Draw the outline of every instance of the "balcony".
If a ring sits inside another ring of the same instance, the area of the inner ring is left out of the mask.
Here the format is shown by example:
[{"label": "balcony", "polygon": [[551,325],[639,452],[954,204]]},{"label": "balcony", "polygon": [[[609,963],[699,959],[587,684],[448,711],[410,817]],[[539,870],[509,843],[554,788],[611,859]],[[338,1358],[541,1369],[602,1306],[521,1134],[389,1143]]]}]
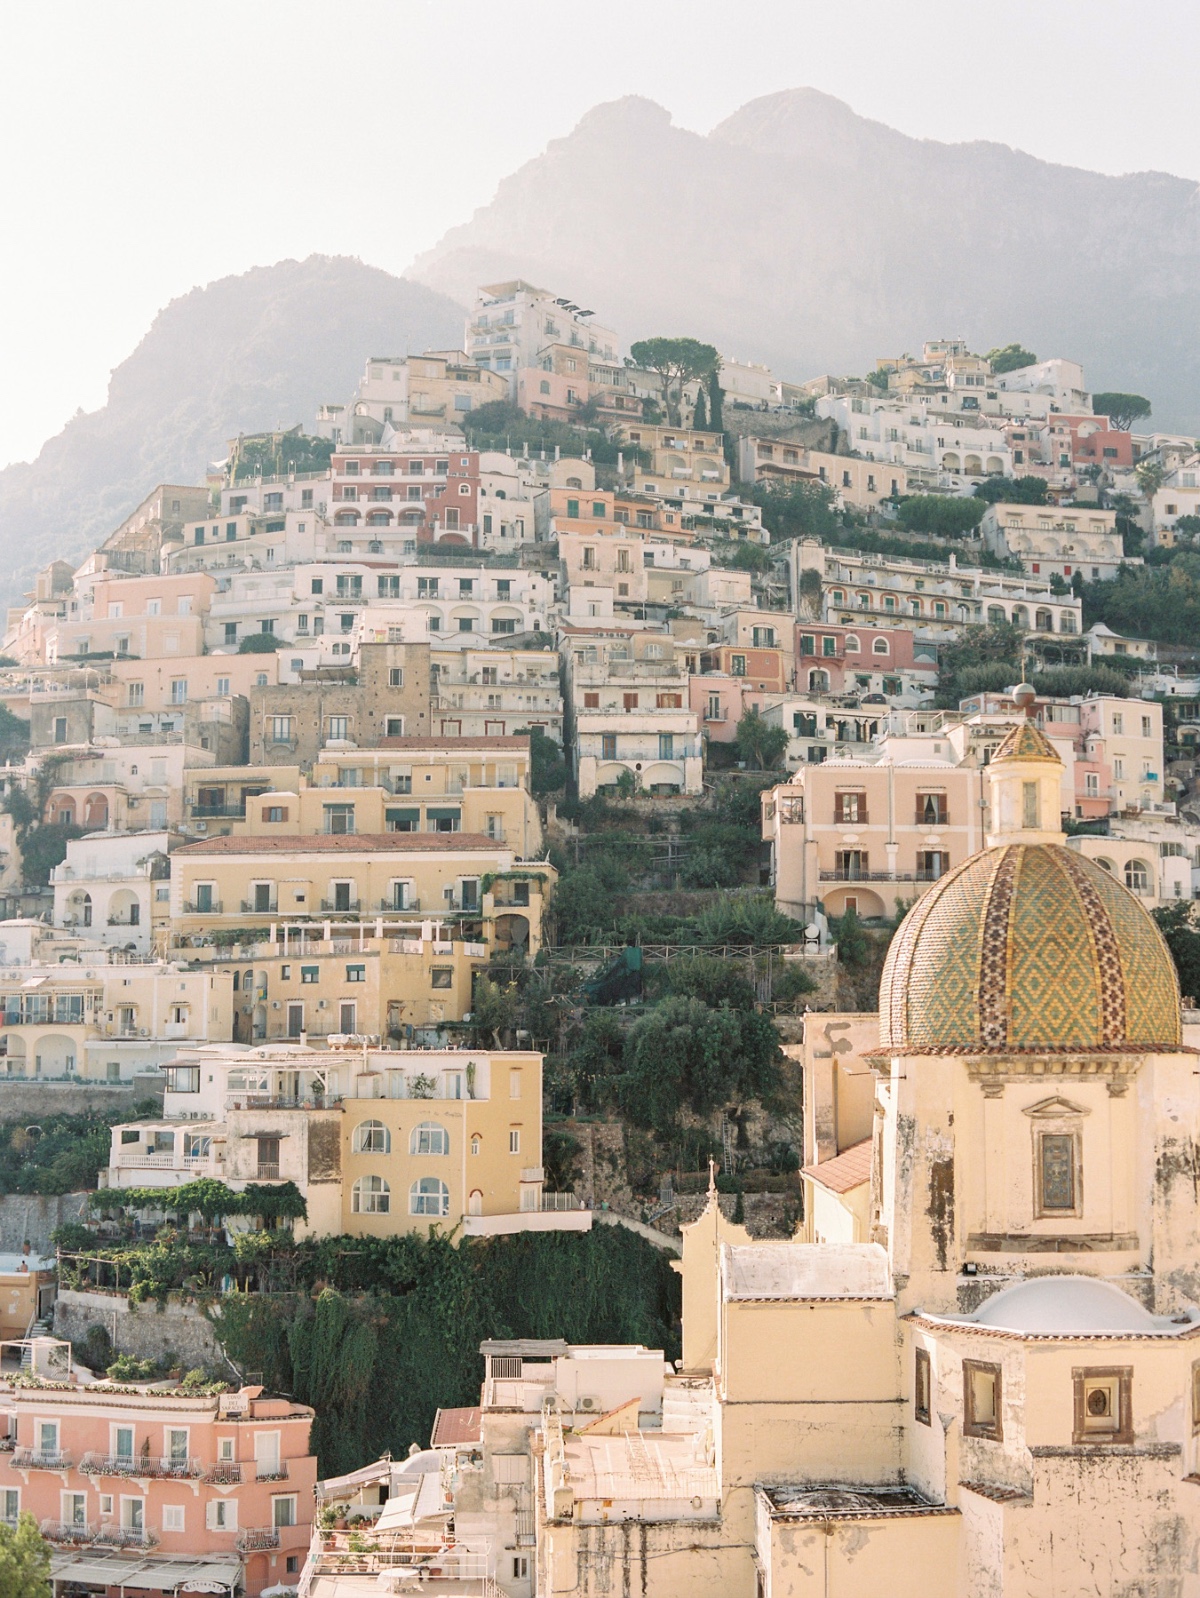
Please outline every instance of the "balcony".
[{"label": "balcony", "polygon": [[420,911],[420,900],[407,900],[402,904],[398,904],[390,899],[381,899],[378,903],[378,909],[388,914],[408,914]]},{"label": "balcony", "polygon": [[74,1464],[73,1456],[57,1451],[45,1451],[27,1448],[16,1448],[13,1454],[13,1467],[18,1470],[41,1469],[56,1471],[64,1471],[72,1468]]},{"label": "balcony", "polygon": [[277,1528],[248,1528],[239,1534],[235,1545],[238,1551],[242,1553],[276,1549],[280,1547],[280,1534]]},{"label": "balcony", "polygon": [[245,804],[232,804],[212,805],[190,804],[189,813],[193,819],[245,819]]},{"label": "balcony", "polygon": [[274,1463],[265,1462],[256,1462],[255,1471],[255,1479],[260,1482],[274,1482],[287,1480],[289,1476],[288,1462],[282,1460]]},{"label": "balcony", "polygon": [[917,809],[914,816],[914,825],[921,827],[944,827],[950,824],[947,810],[939,810],[931,814],[922,809]]},{"label": "balcony", "polygon": [[48,1541],[58,1544],[85,1544],[94,1541],[98,1533],[98,1525],[86,1522],[66,1522],[50,1520],[43,1520],[39,1527],[42,1537]]},{"label": "balcony", "polygon": [[277,901],[272,901],[266,904],[262,904],[251,901],[241,901],[241,914],[277,914]]},{"label": "balcony", "polygon": [[202,906],[197,901],[187,901],[184,905],[184,913],[190,915],[223,915],[223,907],[220,901],[213,900]]},{"label": "balcony", "polygon": [[239,1485],[243,1480],[242,1468],[240,1464],[229,1461],[221,1461],[209,1467],[204,1473],[202,1479],[206,1484],[217,1485]]},{"label": "balcony", "polygon": [[203,1475],[202,1463],[198,1458],[142,1455],[136,1456],[112,1456],[94,1452],[84,1453],[79,1467],[81,1474],[92,1476],[110,1476],[130,1478],[160,1478],[186,1480],[197,1479]]},{"label": "balcony", "polygon": [[343,914],[358,913],[361,908],[361,901],[356,898],[341,902],[334,900],[321,900],[321,912],[326,913]]},{"label": "balcony", "polygon": [[158,1538],[156,1533],[145,1528],[117,1527],[109,1525],[100,1527],[96,1535],[95,1541],[97,1545],[119,1548],[149,1548],[157,1544]]},{"label": "balcony", "polygon": [[278,1162],[261,1162],[257,1164],[256,1175],[258,1181],[268,1180],[272,1181],[280,1180],[280,1166]]}]

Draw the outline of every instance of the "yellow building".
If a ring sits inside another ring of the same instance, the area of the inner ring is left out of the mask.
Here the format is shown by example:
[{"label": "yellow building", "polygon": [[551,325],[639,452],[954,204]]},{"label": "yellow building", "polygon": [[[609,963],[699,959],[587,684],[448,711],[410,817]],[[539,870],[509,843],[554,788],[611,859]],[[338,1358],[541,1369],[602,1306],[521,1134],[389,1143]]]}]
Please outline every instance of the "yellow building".
[{"label": "yellow building", "polygon": [[213,1176],[239,1191],[249,1183],[293,1181],[305,1197],[308,1215],[296,1235],[380,1235],[461,1226],[468,1235],[587,1230],[592,1217],[568,1195],[542,1196],[542,1055],[531,1051],[379,1049],[346,1039],[340,1046],[321,1051],[297,1042],[252,1048],[221,1045],[182,1050],[165,1068],[164,1119],[114,1126],[105,1186],[177,1187],[200,1176]]},{"label": "yellow building", "polygon": [[385,1042],[431,1044],[444,1040],[444,1025],[460,1023],[471,1009],[474,972],[486,968],[490,954],[485,942],[463,940],[452,923],[406,919],[391,923],[387,917],[372,921],[338,921],[326,929],[304,921],[275,925],[272,937],[234,950],[214,948],[197,952],[217,970],[227,973],[233,988],[233,1040],[245,1043],[304,1039],[318,1043],[339,1035],[363,1034]]},{"label": "yellow building", "polygon": [[557,877],[553,867],[542,861],[524,861],[514,848],[477,833],[431,832],[328,832],[300,837],[286,830],[296,796],[274,795],[262,802],[264,820],[261,832],[210,838],[184,846],[172,855],[172,924],[176,943],[259,941],[273,924],[307,921],[331,926],[346,918],[371,918],[394,925],[401,916],[411,924],[446,923],[466,939],[522,948],[532,957],[541,946],[543,910]]}]

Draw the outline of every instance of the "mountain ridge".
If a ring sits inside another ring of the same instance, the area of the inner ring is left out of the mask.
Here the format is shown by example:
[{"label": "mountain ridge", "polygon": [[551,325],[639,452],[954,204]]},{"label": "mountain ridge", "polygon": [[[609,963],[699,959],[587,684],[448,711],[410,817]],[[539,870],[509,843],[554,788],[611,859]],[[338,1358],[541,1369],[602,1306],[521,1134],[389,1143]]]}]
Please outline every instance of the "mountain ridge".
[{"label": "mountain ridge", "polygon": [[823,371],[852,372],[933,336],[964,336],[979,350],[1018,339],[1042,353],[1081,359],[1092,385],[1144,391],[1156,402],[1154,424],[1200,432],[1200,356],[1180,335],[1200,314],[1200,184],[1157,172],[1111,176],[1051,162],[991,140],[954,144],[912,137],[859,114],[823,91],[801,88],[761,97],[736,110],[705,136],[675,126],[665,108],[636,95],[591,108],[574,128],[500,183],[491,202],[413,261],[406,275],[465,301],[478,283],[519,275],[589,304],[627,340],[659,333],[691,332],[739,358],[766,361],[782,376],[802,379]]},{"label": "mountain ridge", "polygon": [[463,308],[435,292],[349,257],[313,255],[231,275],[177,297],[159,312],[131,354],[112,371],[104,406],[72,418],[29,462],[14,463],[0,472],[0,593],[12,603],[28,585],[35,572],[53,558],[82,559],[161,481],[203,482],[207,462],[223,453],[228,437],[281,425],[311,427],[318,402],[347,398],[372,353],[460,344]]}]

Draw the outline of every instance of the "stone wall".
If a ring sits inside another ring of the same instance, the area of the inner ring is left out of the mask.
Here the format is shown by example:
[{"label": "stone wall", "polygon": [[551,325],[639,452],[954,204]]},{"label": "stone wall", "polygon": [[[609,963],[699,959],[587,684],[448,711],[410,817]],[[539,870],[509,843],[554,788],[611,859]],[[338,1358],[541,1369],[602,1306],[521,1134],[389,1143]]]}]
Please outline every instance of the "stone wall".
[{"label": "stone wall", "polygon": [[18,1253],[24,1241],[29,1241],[35,1254],[50,1256],[55,1253],[50,1234],[65,1221],[77,1220],[88,1195],[80,1192],[56,1196],[12,1194],[0,1197],[0,1253]]},{"label": "stone wall", "polygon": [[55,1304],[54,1335],[83,1344],[90,1326],[98,1324],[108,1333],[116,1353],[160,1360],[166,1356],[186,1370],[198,1367],[221,1367],[232,1379],[234,1374],[224,1359],[210,1323],[191,1302],[171,1298],[162,1309],[155,1303],[132,1305],[123,1293],[62,1289]]},{"label": "stone wall", "polygon": [[138,1075],[126,1083],[114,1084],[87,1081],[55,1082],[9,1077],[0,1080],[0,1122],[13,1121],[31,1122],[57,1115],[128,1113],[139,1100],[154,1098],[161,1103],[163,1096],[163,1075],[158,1070]]}]

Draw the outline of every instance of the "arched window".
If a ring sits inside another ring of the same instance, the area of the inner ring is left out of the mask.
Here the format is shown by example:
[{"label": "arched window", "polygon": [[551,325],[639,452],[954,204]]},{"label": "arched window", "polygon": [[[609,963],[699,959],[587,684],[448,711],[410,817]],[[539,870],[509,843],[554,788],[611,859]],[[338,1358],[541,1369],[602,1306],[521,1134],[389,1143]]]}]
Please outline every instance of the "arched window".
[{"label": "arched window", "polygon": [[1147,863],[1138,859],[1134,859],[1127,862],[1124,869],[1125,883],[1128,888],[1135,893],[1144,894],[1150,891],[1150,872]]},{"label": "arched window", "polygon": [[573,476],[566,479],[566,487],[569,489],[582,489],[582,479],[578,477]]},{"label": "arched window", "polygon": [[390,1154],[391,1144],[390,1133],[384,1124],[376,1120],[367,1120],[357,1126],[353,1134],[352,1147],[354,1153],[381,1154]]},{"label": "arched window", "polygon": [[410,1188],[410,1213],[414,1215],[445,1216],[449,1213],[449,1190],[445,1183],[435,1177],[423,1177],[414,1182]]},{"label": "arched window", "polygon": [[1109,873],[1113,873],[1114,869],[1112,861],[1104,857],[1096,857],[1096,864]]},{"label": "arched window", "polygon": [[857,635],[848,634],[845,640],[844,649],[847,654],[860,652],[860,641]]},{"label": "arched window", "polygon": [[414,1127],[410,1139],[410,1155],[446,1155],[449,1151],[449,1137],[446,1129],[437,1122],[423,1122]]},{"label": "arched window", "polygon": [[93,907],[90,894],[85,893],[81,902],[82,916],[82,925],[89,928],[92,924]]},{"label": "arched window", "polygon": [[482,1190],[474,1189],[469,1196],[468,1209],[468,1214],[477,1216],[482,1214],[483,1198]]},{"label": "arched window", "polygon": [[889,644],[887,639],[883,637],[877,637],[873,643],[873,652],[879,655],[887,655],[889,652]]},{"label": "arched window", "polygon": [[482,1140],[479,1134],[474,1134],[471,1139],[470,1150],[472,1156],[478,1156],[481,1152]]},{"label": "arched window", "polygon": [[352,1212],[359,1214],[388,1214],[390,1210],[390,1186],[381,1176],[369,1175],[360,1178],[355,1182],[352,1191]]}]

